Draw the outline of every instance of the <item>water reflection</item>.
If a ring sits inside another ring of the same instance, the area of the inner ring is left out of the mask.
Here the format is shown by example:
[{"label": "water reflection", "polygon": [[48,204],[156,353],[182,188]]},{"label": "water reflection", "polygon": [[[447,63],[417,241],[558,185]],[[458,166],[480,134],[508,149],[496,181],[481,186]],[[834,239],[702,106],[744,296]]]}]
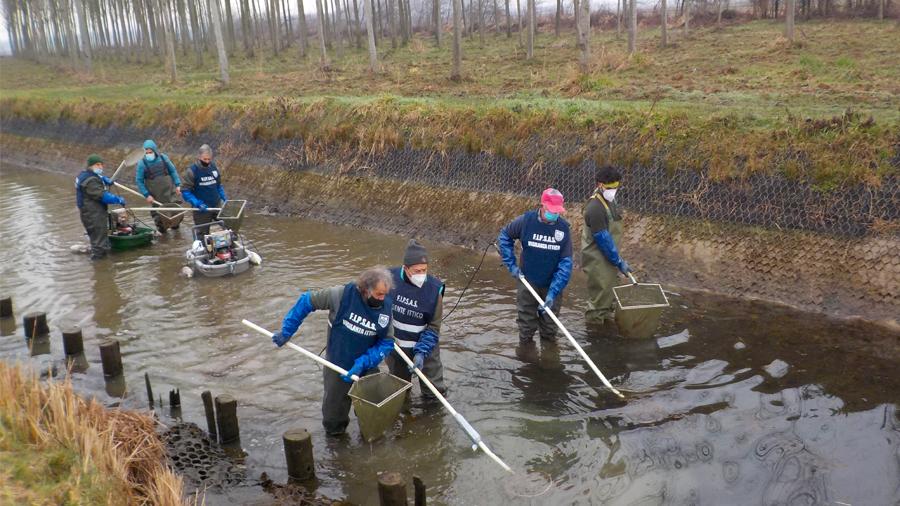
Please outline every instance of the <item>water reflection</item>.
[{"label": "water reflection", "polygon": [[[304,427],[312,433],[319,492],[365,504],[378,504],[374,489],[376,472],[389,470],[423,477],[431,496],[445,504],[787,504],[793,502],[895,504],[900,500],[900,435],[896,406],[900,400],[898,334],[874,327],[836,322],[774,306],[690,293],[671,297],[673,308],[664,314],[657,340],[620,340],[611,332],[584,328],[581,278],[575,275],[561,318],[600,369],[627,396],[623,401],[608,392],[562,335],[555,344],[516,349],[514,283],[491,255],[441,333],[441,352],[452,405],[471,422],[491,448],[524,478],[516,482],[479,452],[472,452],[467,436],[443,410],[416,397],[386,439],[364,444],[353,421],[347,439],[326,439],[321,429],[321,373],[317,366],[291,350],[278,349],[241,326],[241,317],[275,327],[302,289],[327,287],[348,281],[362,266],[397,263],[406,239],[280,217],[249,215],[242,229],[262,250],[265,264],[233,279],[187,279],[177,277],[189,239],[184,229],[145,249],[114,254],[110,260],[94,263],[67,250],[84,235],[72,205],[70,177],[5,170],[0,185],[0,232],[3,256],[22,262],[0,264],[0,293],[12,295],[18,311],[47,311],[50,321],[74,321],[100,338],[120,335],[126,373],[104,386],[100,367],[92,367],[72,381],[105,402],[145,407],[143,396],[127,396],[126,381],[139,385],[145,371],[182,393],[181,417],[205,426],[200,391],[212,390],[236,397],[247,468],[283,483],[287,478],[280,436],[287,427]],[[446,311],[474,272],[481,255],[428,242],[436,273],[447,282]],[[61,360],[61,344],[51,335],[48,354],[32,358],[11,320],[0,320],[0,357],[10,360]],[[311,314],[294,341],[310,349],[321,350],[327,328],[326,314]],[[97,365],[97,345],[86,345],[87,359]],[[532,499],[525,497],[533,488],[542,494]]]}]

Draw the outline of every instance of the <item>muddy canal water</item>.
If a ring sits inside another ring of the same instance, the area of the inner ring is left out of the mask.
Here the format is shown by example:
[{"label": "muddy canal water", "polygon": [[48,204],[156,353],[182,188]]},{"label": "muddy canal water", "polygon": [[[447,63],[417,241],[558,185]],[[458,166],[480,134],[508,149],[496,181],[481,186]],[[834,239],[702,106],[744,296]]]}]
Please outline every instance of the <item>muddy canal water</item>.
[{"label": "muddy canal water", "polygon": [[[566,340],[534,350],[517,348],[512,280],[492,254],[445,326],[440,341],[451,403],[478,429],[490,447],[525,478],[511,479],[483,454],[471,452],[466,436],[440,407],[421,402],[417,385],[409,408],[385,439],[364,444],[353,421],[347,439],[326,439],[320,424],[321,374],[319,367],[291,349],[281,349],[239,324],[244,317],[274,329],[302,290],[344,284],[363,267],[400,260],[406,238],[284,217],[253,214],[244,221],[243,231],[259,248],[264,265],[232,279],[188,279],[178,276],[190,238],[184,229],[147,248],[118,254],[96,264],[68,249],[84,237],[74,204],[72,177],[4,166],[0,187],[0,292],[14,296],[18,328],[4,327],[0,351],[4,360],[62,360],[59,328],[68,322],[83,326],[90,369],[74,378],[79,389],[109,404],[118,401],[105,393],[96,341],[113,335],[121,341],[129,391],[123,405],[146,407],[143,374],[149,373],[158,394],[180,387],[184,419],[205,426],[200,393],[207,389],[236,396],[248,475],[254,479],[263,471],[278,482],[286,479],[280,434],[294,426],[312,431],[319,493],[363,504],[377,504],[375,473],[388,469],[423,478],[433,504],[495,505],[500,504],[827,504],[886,505],[900,502],[900,378],[896,334],[866,325],[851,325],[768,305],[699,294],[674,294],[657,339],[638,342],[588,334],[583,323],[583,280],[576,277],[561,317],[605,374],[627,394],[624,402],[607,393]],[[446,314],[477,265],[481,254],[430,242],[434,273],[447,280]],[[21,315],[30,309],[47,311],[53,331],[51,355],[31,359],[22,335]],[[293,341],[317,351],[325,346],[326,314],[312,314]],[[210,504],[260,500],[258,487],[212,493]],[[521,498],[541,481],[551,485],[540,497]]]}]

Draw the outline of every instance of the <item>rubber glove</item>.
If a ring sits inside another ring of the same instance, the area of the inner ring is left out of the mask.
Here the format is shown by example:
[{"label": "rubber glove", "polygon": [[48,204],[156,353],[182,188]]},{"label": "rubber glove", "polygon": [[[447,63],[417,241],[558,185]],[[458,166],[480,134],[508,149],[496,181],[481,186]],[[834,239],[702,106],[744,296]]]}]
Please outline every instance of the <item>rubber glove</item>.
[{"label": "rubber glove", "polygon": [[622,260],[620,265],[619,268],[622,273],[622,274],[626,274],[633,271],[632,270],[629,264],[624,260]]},{"label": "rubber glove", "polygon": [[365,360],[364,356],[356,359],[353,365],[346,375],[341,375],[340,377],[344,382],[349,383],[353,383],[352,375],[360,377],[365,370]]},{"label": "rubber glove", "polygon": [[503,262],[507,267],[509,271],[514,278],[518,279],[521,274],[521,272],[517,265],[514,253],[514,240],[510,238],[505,229],[500,232],[497,241],[498,248]]},{"label": "rubber glove", "polygon": [[426,329],[420,334],[419,339],[412,349],[415,354],[421,354],[425,356],[429,356],[438,343],[438,335],[431,329]]},{"label": "rubber glove", "polygon": [[414,356],[414,360],[413,360],[415,368],[420,369],[418,370],[423,370],[425,358],[426,358],[424,354],[420,353],[416,353]]},{"label": "rubber glove", "polygon": [[112,186],[113,184],[113,180],[110,178],[106,176],[100,176],[101,179],[106,186]]},{"label": "rubber glove", "polygon": [[205,203],[201,203],[196,207],[202,212],[207,212],[208,208],[208,207]]},{"label": "rubber glove", "polygon": [[552,311],[552,307],[555,301],[554,296],[548,294],[543,304],[539,307],[538,312],[542,315],[549,307]]},{"label": "rubber glove", "polygon": [[630,272],[630,267],[621,257],[611,235],[608,230],[602,230],[593,236],[598,247],[610,263],[618,268],[623,274],[629,272]]},{"label": "rubber glove", "polygon": [[278,332],[273,333],[272,338],[273,343],[279,347],[281,347],[289,341],[290,337],[286,336],[280,331],[276,331]]}]

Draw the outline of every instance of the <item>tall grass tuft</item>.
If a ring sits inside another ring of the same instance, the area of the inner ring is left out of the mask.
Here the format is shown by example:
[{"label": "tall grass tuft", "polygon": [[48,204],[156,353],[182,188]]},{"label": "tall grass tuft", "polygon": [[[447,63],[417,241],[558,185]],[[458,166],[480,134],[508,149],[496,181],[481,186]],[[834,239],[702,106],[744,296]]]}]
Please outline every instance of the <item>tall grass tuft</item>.
[{"label": "tall grass tuft", "polygon": [[0,502],[54,504],[151,504],[163,506],[180,506],[189,503],[183,496],[183,480],[166,466],[164,445],[156,434],[156,422],[152,417],[140,412],[106,408],[94,400],[86,400],[76,395],[69,380],[41,382],[34,373],[19,366],[0,362],[0,463]]}]

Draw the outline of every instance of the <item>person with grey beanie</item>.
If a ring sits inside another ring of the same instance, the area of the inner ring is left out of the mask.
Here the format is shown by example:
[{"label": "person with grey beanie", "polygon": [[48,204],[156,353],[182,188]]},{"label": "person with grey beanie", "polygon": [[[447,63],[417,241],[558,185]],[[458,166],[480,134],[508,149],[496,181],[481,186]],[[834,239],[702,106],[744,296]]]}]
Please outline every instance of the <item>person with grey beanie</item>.
[{"label": "person with grey beanie", "polygon": [[[442,314],[442,305],[445,286],[441,280],[428,273],[429,258],[426,248],[414,239],[409,241],[403,257],[403,265],[389,270],[393,277],[393,287],[389,295],[392,300],[393,322],[397,343],[404,352],[442,394],[446,393],[439,351],[439,337]],[[395,349],[385,360],[392,374],[410,382],[412,374]],[[429,389],[421,388],[423,397],[435,398]]]}]

